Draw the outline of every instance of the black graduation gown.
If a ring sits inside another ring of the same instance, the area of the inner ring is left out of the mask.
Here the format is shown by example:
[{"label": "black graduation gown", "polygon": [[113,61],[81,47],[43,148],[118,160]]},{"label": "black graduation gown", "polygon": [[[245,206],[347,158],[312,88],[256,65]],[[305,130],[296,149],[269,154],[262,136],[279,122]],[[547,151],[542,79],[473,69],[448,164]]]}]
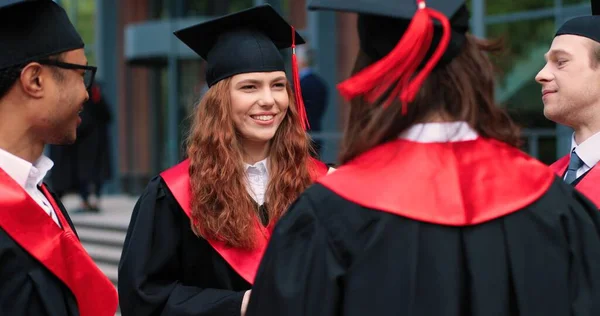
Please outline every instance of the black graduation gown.
[{"label": "black graduation gown", "polygon": [[77,140],[72,146],[76,148],[76,152],[77,162],[71,168],[76,168],[75,172],[77,176],[78,184],[83,183],[99,183],[110,178],[112,170],[110,162],[110,139],[108,136],[108,127],[112,119],[109,106],[102,97],[95,101],[91,97],[84,107],[81,114],[82,122],[78,129]]},{"label": "black graduation gown", "polygon": [[[0,227],[0,315],[39,316],[79,315],[76,301],[71,291],[56,276],[18,244]],[[67,212],[57,198],[53,195],[59,206],[61,212],[75,233],[74,227]]]},{"label": "black graduation gown", "polygon": [[[570,184],[581,192],[588,198],[600,209],[600,186],[597,185],[600,183],[600,169],[597,164],[580,176]],[[565,177],[570,158],[570,155],[566,155],[554,163],[550,166],[553,171],[563,179]]]},{"label": "black graduation gown", "polygon": [[77,129],[77,138],[74,144],[68,145],[49,145],[49,157],[54,161],[54,166],[50,174],[49,179],[52,189],[62,195],[72,192],[78,192],[82,184],[100,183],[110,178],[112,170],[110,162],[110,140],[108,136],[108,126],[112,120],[109,107],[103,98],[95,102],[90,98],[84,106],[81,115],[82,122]]},{"label": "black graduation gown", "polygon": [[27,193],[21,186],[0,169],[0,244],[0,315],[41,315],[55,316],[62,315],[101,316],[114,316],[118,303],[117,293],[113,285],[97,266],[81,244],[69,216],[54,194],[50,193],[44,185],[39,188],[49,201],[58,216],[60,227],[51,218]]},{"label": "black graduation gown", "polygon": [[189,218],[179,205],[161,177],[154,177],[135,206],[125,242],[119,267],[119,279],[118,286],[121,312],[123,316],[166,315],[178,316],[191,315],[199,316],[206,315],[239,315],[244,293],[251,288],[250,284],[234,271],[206,240],[195,235],[192,230]]},{"label": "black graduation gown", "polygon": [[343,199],[321,185],[316,185],[307,191],[278,223],[259,269],[251,297],[247,315],[419,315],[426,316],[511,315],[600,315],[600,219],[597,209],[571,188],[558,179],[545,195],[531,206],[507,216],[471,227],[451,227],[425,223],[383,212],[368,209]]},{"label": "black graduation gown", "polygon": [[[600,215],[593,204],[570,186],[550,174],[551,178],[534,201],[512,212],[466,225],[445,225],[431,222],[451,210],[432,210],[437,216],[431,220],[415,219],[419,214],[400,215],[368,207],[352,201],[352,196],[344,196],[323,184],[317,184],[307,190],[277,224],[258,271],[247,311],[248,316],[288,315],[404,315],[437,316],[600,315]],[[487,164],[502,152],[492,152],[487,156],[469,154],[450,156],[432,156],[443,164],[436,166],[425,161],[420,172],[432,172],[417,180],[410,171],[412,152],[397,151],[408,163],[403,168],[405,178],[392,174],[396,181],[406,183],[405,190],[427,184],[440,191],[423,193],[415,197],[393,189],[397,185],[390,181],[380,184],[392,188],[388,193],[376,193],[368,185],[374,184],[365,180],[364,193],[390,202],[394,193],[402,200],[415,200],[407,209],[439,199],[447,200],[444,189],[454,195],[453,182],[441,181],[429,176],[438,173],[450,173],[468,184],[471,170],[453,168],[454,161],[466,159],[472,164]],[[510,177],[514,175],[504,167],[513,166],[515,170],[527,159],[522,157],[502,162],[475,176],[485,188],[486,182],[502,176],[489,173],[493,167]],[[537,189],[527,187],[526,180],[521,183],[513,181],[514,192]],[[481,197],[490,207],[497,192],[487,191],[489,196]],[[321,182],[345,170],[342,167]],[[394,164],[387,156],[381,162]],[[427,155],[415,155],[426,160]],[[447,145],[456,148],[462,144]],[[538,172],[535,168],[525,172]]]}]

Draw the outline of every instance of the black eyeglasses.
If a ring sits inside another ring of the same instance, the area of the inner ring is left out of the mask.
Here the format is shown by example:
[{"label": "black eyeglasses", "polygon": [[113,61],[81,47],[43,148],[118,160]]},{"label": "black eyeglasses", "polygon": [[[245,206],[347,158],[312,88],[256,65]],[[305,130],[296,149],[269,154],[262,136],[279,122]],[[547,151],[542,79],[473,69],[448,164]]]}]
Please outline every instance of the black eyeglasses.
[{"label": "black eyeglasses", "polygon": [[98,67],[93,66],[83,65],[68,63],[61,62],[56,60],[48,59],[44,59],[42,60],[37,60],[37,62],[44,65],[53,66],[65,69],[78,70],[84,70],[84,77],[83,75],[85,87],[89,92],[91,88],[94,81],[95,75]]}]

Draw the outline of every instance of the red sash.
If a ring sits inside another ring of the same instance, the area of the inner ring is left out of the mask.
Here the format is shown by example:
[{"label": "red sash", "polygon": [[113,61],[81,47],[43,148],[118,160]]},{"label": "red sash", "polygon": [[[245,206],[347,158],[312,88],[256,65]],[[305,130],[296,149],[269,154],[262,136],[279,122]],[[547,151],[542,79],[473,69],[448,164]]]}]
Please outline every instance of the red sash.
[{"label": "red sash", "polygon": [[551,170],[546,166],[516,149],[497,141],[480,138],[472,141],[441,143],[420,143],[407,140],[398,140],[381,145],[367,152],[325,177],[321,178],[318,182],[349,201],[368,208],[387,212],[420,221],[441,225],[464,226],[482,223],[509,214],[525,207],[540,198],[548,189],[555,178]]},{"label": "red sash", "polygon": [[[241,277],[251,284],[253,284],[257,270],[271,235],[273,227],[271,224],[266,228],[262,226],[257,217],[254,227],[254,233],[257,243],[257,247],[253,250],[247,250],[226,246],[224,242],[212,240],[207,240],[210,244]],[[171,192],[188,217],[192,220],[191,211],[191,194],[189,174],[189,159],[187,159],[177,165],[161,173],[161,176],[169,188]],[[313,159],[315,164],[311,171],[311,173],[315,179],[327,173],[328,168],[324,163]]]},{"label": "red sash", "polygon": [[[585,177],[578,182],[575,188],[582,193],[589,199],[600,209],[600,168],[594,166],[585,176]],[[563,177],[568,167],[570,159],[570,155],[566,155],[551,165],[550,167],[559,177]]]},{"label": "red sash", "polygon": [[99,269],[82,246],[66,219],[44,185],[42,190],[54,209],[63,228],[62,230],[52,219],[11,177],[0,168],[0,191],[2,195],[0,199],[0,226],[10,237],[63,282],[71,291],[76,299],[81,316],[115,316],[118,304],[118,297],[115,287],[110,281]]}]

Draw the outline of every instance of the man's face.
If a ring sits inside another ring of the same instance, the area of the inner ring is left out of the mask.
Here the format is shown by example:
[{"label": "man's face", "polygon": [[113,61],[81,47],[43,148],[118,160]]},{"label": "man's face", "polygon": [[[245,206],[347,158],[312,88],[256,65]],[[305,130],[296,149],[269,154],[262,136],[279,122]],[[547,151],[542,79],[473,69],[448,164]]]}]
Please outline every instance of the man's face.
[{"label": "man's face", "polygon": [[592,55],[593,48],[597,43],[585,37],[573,35],[561,35],[554,38],[549,51],[545,56],[547,62],[543,69],[535,76],[536,81],[542,85],[542,98],[544,105],[544,115],[550,120],[573,127],[588,119],[600,103],[600,66],[596,67],[592,62]]},{"label": "man's face", "polygon": [[[76,130],[81,121],[79,114],[82,111],[84,102],[89,98],[88,92],[84,83],[84,76],[85,70],[81,69],[67,69],[51,66],[44,66],[42,71],[48,72],[45,77],[50,79],[46,81],[44,96],[39,101],[40,106],[36,113],[32,113],[35,118],[35,126],[39,137],[47,144],[55,144],[60,145],[73,143],[76,139]],[[66,63],[80,65],[86,65],[87,61],[83,49],[78,49],[64,53],[61,62]]]}]

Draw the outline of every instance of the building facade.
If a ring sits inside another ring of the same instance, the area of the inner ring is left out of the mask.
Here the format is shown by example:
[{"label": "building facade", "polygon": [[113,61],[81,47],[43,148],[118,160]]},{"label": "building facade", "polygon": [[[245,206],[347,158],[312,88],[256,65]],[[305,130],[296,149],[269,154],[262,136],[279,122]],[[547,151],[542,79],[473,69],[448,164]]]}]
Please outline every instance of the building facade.
[{"label": "building facade", "polygon": [[[263,3],[269,3],[299,29],[315,51],[316,71],[326,80],[331,92],[327,111],[323,119],[323,131],[312,136],[324,140],[323,160],[335,162],[338,149],[338,143],[348,105],[335,93],[335,84],[347,77],[351,70],[358,47],[356,31],[356,18],[354,14],[326,12],[311,12],[306,10],[306,0],[59,0],[55,0],[64,6],[84,38],[90,63],[99,66],[97,77],[116,118],[110,129],[113,164],[115,168],[109,191],[136,194],[142,190],[150,178],[183,158],[183,144],[191,112],[205,89],[204,76],[204,62],[174,36],[173,31],[215,17]],[[589,0],[470,0],[468,4],[472,13],[471,32],[480,37],[506,37],[507,53],[496,58],[502,71],[498,78],[497,96],[498,102],[507,106],[515,119],[525,127],[524,150],[548,163],[568,151],[571,131],[565,127],[557,126],[543,117],[540,88],[533,79],[544,63],[543,55],[549,47],[555,30],[564,20],[573,16],[590,14]]]}]

